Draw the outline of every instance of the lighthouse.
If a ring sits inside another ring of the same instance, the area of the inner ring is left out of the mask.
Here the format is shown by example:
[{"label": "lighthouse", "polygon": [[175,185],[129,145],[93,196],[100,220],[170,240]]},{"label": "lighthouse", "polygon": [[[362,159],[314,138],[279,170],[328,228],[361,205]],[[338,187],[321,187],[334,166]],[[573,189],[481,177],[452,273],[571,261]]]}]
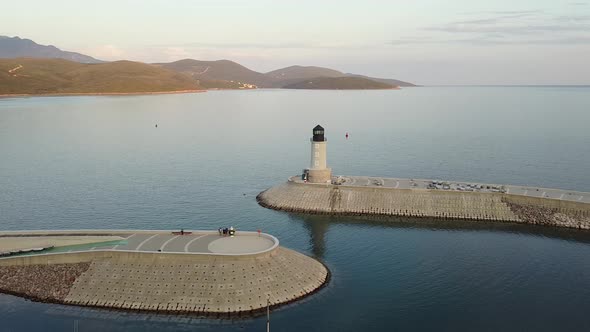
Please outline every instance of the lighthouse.
[{"label": "lighthouse", "polygon": [[313,135],[311,139],[311,161],[309,169],[306,169],[304,175],[310,183],[331,183],[331,169],[327,167],[326,148],[327,144],[327,140],[324,134],[324,128],[319,125],[313,128]]}]

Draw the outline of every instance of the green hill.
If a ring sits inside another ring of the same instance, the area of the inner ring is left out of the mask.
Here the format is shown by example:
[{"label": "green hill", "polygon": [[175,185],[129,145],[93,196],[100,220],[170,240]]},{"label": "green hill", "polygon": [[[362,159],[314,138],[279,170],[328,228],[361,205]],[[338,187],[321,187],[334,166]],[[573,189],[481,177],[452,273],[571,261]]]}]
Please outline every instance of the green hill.
[{"label": "green hill", "polygon": [[402,86],[406,87],[413,86],[417,86],[415,84],[398,80],[395,80],[391,78],[383,78],[371,77],[363,75],[351,74],[346,74],[347,77],[357,77],[364,78],[368,79],[372,81],[379,82],[395,86]]},{"label": "green hill", "polygon": [[[198,84],[205,88],[212,89],[216,88],[227,89],[248,88],[250,84],[260,88],[305,88],[320,89],[313,84],[309,85],[305,80],[320,78],[344,78],[340,80],[322,80],[322,86],[334,86],[334,89],[386,89],[395,86],[415,86],[410,83],[395,80],[383,79],[375,79],[361,75],[345,74],[339,71],[327,68],[312,66],[292,66],[276,70],[263,74],[249,69],[237,63],[228,60],[208,61],[202,61],[190,59],[186,59],[174,62],[154,64],[159,66],[186,74],[194,78]],[[331,89],[328,87],[320,87],[324,89]],[[348,77],[353,79],[343,79]],[[383,83],[384,85],[374,83]]]},{"label": "green hill", "polygon": [[304,80],[300,82],[286,85],[282,88],[289,89],[331,89],[338,90],[369,89],[392,89],[397,87],[385,83],[373,81],[365,78],[355,77],[318,77],[315,78]]},{"label": "green hill", "polygon": [[370,77],[362,75],[354,74],[346,73],[348,74],[344,74],[348,77],[358,77],[368,79],[374,81],[401,87],[416,87],[417,85],[408,82],[392,79],[380,78]]},{"label": "green hill", "polygon": [[375,78],[362,75],[346,73],[327,68],[314,66],[292,66],[269,72],[265,74],[273,80],[274,87],[281,87],[300,82],[303,80],[319,77],[358,77],[395,86],[401,86],[406,87],[415,86],[414,84],[398,80],[392,79]]},{"label": "green hill", "polygon": [[271,87],[271,80],[267,78],[264,74],[251,70],[237,63],[228,60],[204,61],[189,59],[185,59],[169,63],[158,63],[154,65],[183,73],[195,79],[202,85],[208,88],[235,88],[244,87],[244,84],[254,85],[257,87]]},{"label": "green hill", "polygon": [[305,79],[319,77],[336,77],[343,76],[343,73],[339,71],[327,68],[320,67],[314,66],[303,66],[295,65],[292,66],[276,70],[266,73],[265,75],[273,79],[278,80],[301,79]]},{"label": "green hill", "polygon": [[107,63],[87,64],[58,59],[16,58],[14,59],[0,59],[0,94],[29,94],[106,93],[134,93],[167,92],[185,90],[194,90],[202,88],[194,80],[183,74],[156,66],[143,63],[127,61],[119,61]]}]

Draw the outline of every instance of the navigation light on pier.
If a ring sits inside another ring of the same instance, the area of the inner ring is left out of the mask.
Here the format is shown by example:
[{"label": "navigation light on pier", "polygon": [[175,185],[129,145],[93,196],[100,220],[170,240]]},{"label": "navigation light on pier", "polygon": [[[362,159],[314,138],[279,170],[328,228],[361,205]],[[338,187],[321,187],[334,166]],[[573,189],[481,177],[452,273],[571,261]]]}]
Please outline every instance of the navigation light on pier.
[{"label": "navigation light on pier", "polygon": [[313,128],[313,136],[311,139],[311,163],[309,168],[304,171],[303,177],[312,183],[331,183],[331,169],[327,167],[327,159],[326,154],[327,140],[324,134],[324,128],[318,125]]}]

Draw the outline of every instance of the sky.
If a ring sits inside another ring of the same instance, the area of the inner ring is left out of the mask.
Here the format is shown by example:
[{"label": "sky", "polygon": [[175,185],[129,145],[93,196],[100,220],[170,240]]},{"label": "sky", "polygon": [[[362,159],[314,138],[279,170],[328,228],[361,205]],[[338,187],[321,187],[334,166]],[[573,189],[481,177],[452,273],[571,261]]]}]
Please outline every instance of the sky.
[{"label": "sky", "polygon": [[186,58],[205,60],[230,59],[257,71],[265,72],[292,65],[313,65],[377,77],[395,78],[425,85],[469,85],[590,84],[590,0],[403,0],[339,0],[250,0],[246,1],[228,0],[156,0],[46,1],[21,0],[3,2],[0,14],[0,35],[19,36],[44,45],[54,45],[64,50],[80,52],[104,60],[132,60],[146,62],[168,62]]}]

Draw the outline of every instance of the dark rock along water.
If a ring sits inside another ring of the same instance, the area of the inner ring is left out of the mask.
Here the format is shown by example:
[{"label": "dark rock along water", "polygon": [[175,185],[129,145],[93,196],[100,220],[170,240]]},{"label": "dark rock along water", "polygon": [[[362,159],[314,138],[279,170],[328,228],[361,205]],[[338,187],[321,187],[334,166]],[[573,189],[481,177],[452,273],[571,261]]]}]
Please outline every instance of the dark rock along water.
[{"label": "dark rock along water", "polygon": [[[210,229],[231,225],[244,230],[262,229],[277,236],[283,245],[322,259],[334,273],[330,285],[306,301],[271,312],[271,329],[284,331],[431,330],[590,330],[590,233],[519,225],[403,220],[389,222],[367,219],[333,218],[293,215],[264,209],[256,204],[255,194],[296,174],[309,163],[309,139],[313,125],[323,124],[328,138],[328,162],[336,174],[446,179],[530,185],[590,191],[590,111],[590,88],[568,87],[437,87],[404,89],[400,91],[224,91],[185,95],[0,99],[0,226],[2,230],[95,228]],[[265,317],[235,320],[128,313],[36,303],[0,294],[0,331],[100,330],[121,331],[204,330],[265,330]]]}]

